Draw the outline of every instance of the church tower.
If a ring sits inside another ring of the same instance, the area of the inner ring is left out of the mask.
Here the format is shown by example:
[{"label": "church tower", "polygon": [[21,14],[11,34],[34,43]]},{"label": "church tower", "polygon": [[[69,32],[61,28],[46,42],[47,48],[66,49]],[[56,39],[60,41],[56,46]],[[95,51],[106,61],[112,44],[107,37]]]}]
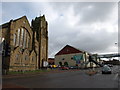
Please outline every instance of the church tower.
[{"label": "church tower", "polygon": [[[33,33],[33,37],[37,38],[36,39],[36,42],[34,38],[33,43],[33,47],[32,47],[35,51],[37,54],[38,59],[37,57],[38,70],[39,69],[44,67],[44,62],[48,61],[48,24],[46,20],[44,14],[43,16],[37,17],[33,20],[32,21],[32,28],[34,35]],[[39,44],[37,46],[39,47],[35,47],[36,45],[34,44]]]}]

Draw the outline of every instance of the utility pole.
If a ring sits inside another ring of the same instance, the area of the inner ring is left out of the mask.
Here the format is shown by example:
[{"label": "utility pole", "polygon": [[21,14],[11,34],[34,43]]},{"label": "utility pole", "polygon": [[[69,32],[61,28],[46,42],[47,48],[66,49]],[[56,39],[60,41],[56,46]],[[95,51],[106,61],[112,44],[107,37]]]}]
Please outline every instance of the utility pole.
[{"label": "utility pole", "polygon": [[[119,69],[120,66],[118,64],[118,90],[120,90],[120,67]],[[119,47],[117,42],[115,42],[115,46],[116,44],[118,49],[118,55],[119,53]],[[120,62],[120,61],[119,60],[119,62]]]}]

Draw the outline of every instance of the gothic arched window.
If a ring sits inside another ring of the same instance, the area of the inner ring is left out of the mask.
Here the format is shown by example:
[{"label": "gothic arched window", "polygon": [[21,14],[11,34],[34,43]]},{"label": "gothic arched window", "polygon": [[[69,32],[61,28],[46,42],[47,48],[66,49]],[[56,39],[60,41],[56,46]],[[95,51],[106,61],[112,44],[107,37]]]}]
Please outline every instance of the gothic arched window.
[{"label": "gothic arched window", "polygon": [[27,37],[26,33],[26,29],[24,32],[24,36],[23,47],[24,49],[26,46],[26,35]]},{"label": "gothic arched window", "polygon": [[29,32],[27,30],[27,28],[26,30],[23,26],[22,28],[18,28],[17,33],[13,34],[13,45],[22,47],[23,49],[28,48],[28,47],[30,44],[30,38],[31,40]]},{"label": "gothic arched window", "polygon": [[16,42],[17,38],[16,40],[17,36],[18,35],[14,34],[13,43],[14,46],[16,46]]},{"label": "gothic arched window", "polygon": [[17,41],[16,46],[19,46],[20,40],[20,28],[18,28],[17,35]]},{"label": "gothic arched window", "polygon": [[22,27],[21,32],[20,38],[21,36],[20,41],[20,46],[23,46],[23,40],[24,36],[23,38],[24,30]]}]

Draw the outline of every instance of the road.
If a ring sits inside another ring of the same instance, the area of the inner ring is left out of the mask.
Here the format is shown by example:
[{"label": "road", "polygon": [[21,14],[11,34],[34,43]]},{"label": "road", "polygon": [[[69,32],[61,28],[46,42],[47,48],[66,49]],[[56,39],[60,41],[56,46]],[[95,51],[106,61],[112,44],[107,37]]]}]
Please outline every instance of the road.
[{"label": "road", "polygon": [[30,88],[118,88],[120,86],[118,76],[118,66],[116,66],[112,67],[112,69],[113,73],[111,74],[101,74],[101,68],[98,69],[99,72],[97,74],[90,76],[85,73],[86,71],[87,70],[82,70],[69,72],[55,73],[44,74],[40,75],[32,76],[23,77],[9,78],[4,78],[3,80],[3,84],[10,83],[21,86],[21,87]]}]

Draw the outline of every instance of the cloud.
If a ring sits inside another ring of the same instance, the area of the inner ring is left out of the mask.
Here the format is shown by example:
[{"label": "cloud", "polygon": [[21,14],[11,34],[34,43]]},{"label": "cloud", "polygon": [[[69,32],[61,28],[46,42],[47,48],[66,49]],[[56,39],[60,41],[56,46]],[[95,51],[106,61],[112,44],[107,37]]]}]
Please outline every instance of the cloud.
[{"label": "cloud", "polygon": [[[114,52],[118,49],[114,50],[113,46],[114,48],[114,42],[118,41],[117,40],[118,34],[117,36],[118,31],[117,24],[117,4],[115,3],[75,3],[71,4],[65,3],[66,4],[62,3],[58,4],[56,2],[54,6],[53,4],[53,10],[55,7],[55,11],[59,12],[57,13],[61,13],[64,15],[63,20],[62,22],[57,22],[57,23],[54,28],[54,30],[59,30],[54,32],[51,36],[54,36],[54,33],[59,33],[59,36],[56,37],[56,41],[55,43],[59,42],[63,43],[61,46],[68,43],[75,46],[75,47],[91,52],[97,52],[101,53],[106,52]],[[65,8],[64,9],[64,10],[61,9]],[[57,28],[60,27],[62,28]],[[112,47],[113,49],[111,49]],[[64,27],[61,27],[62,26]],[[52,39],[51,40],[52,42]]]},{"label": "cloud", "polygon": [[5,22],[10,19],[12,18],[16,18],[21,16],[26,15],[30,21],[36,17],[36,16],[40,16],[40,12],[46,16],[46,20],[48,21],[49,47],[49,57],[54,57],[55,54],[67,44],[71,45],[77,48],[93,53],[106,53],[115,52],[118,50],[117,49],[114,43],[118,41],[118,8],[117,3],[111,2],[73,2],[75,3],[71,2],[49,2],[44,3],[42,2],[38,3],[38,2],[31,3],[27,3],[23,2],[25,3],[3,3],[3,22]]}]

